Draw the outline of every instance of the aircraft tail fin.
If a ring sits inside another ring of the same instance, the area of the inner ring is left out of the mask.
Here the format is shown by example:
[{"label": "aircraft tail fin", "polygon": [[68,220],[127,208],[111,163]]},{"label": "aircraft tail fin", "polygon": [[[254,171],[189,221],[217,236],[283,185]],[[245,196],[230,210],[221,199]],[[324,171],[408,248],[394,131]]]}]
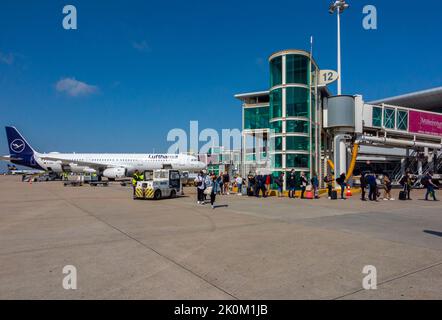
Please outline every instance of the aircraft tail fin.
[{"label": "aircraft tail fin", "polygon": [[33,148],[32,148],[26,140],[18,131],[15,127],[8,127],[10,126],[6,127],[6,132],[8,143],[9,150],[11,155],[33,155],[35,152]]}]

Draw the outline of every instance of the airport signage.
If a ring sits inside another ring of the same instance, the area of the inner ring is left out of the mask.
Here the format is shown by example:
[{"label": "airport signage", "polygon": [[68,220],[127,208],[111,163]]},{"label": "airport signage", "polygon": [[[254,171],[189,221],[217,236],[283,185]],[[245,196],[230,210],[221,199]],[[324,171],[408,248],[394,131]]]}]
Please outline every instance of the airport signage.
[{"label": "airport signage", "polygon": [[318,84],[319,85],[326,85],[334,82],[339,79],[339,73],[333,70],[321,70],[320,73]]},{"label": "airport signage", "polygon": [[432,113],[428,113],[415,111],[409,111],[409,132],[422,134],[442,136],[442,115]]}]

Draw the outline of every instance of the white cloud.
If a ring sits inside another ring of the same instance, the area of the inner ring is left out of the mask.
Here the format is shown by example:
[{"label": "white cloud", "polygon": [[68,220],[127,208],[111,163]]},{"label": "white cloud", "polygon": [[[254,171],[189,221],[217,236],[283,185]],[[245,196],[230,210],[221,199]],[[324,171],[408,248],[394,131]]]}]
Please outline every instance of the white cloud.
[{"label": "white cloud", "polygon": [[89,95],[97,92],[98,91],[98,87],[79,81],[74,78],[66,78],[59,80],[56,84],[56,90],[59,92],[63,92],[73,97]]},{"label": "white cloud", "polygon": [[0,53],[0,63],[3,63],[8,65],[12,65],[14,62],[15,58],[13,54],[11,53],[6,54],[1,52]]},{"label": "white cloud", "polygon": [[144,52],[150,52],[151,50],[150,46],[148,45],[146,40],[143,40],[139,42],[134,41],[132,44],[133,48],[134,48],[139,51]]}]

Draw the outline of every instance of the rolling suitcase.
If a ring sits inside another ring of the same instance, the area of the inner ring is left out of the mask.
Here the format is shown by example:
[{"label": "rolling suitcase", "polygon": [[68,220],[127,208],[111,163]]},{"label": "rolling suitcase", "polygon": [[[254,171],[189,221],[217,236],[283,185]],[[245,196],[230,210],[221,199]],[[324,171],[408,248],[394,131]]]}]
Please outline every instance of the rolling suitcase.
[{"label": "rolling suitcase", "polygon": [[333,190],[331,193],[331,200],[337,200],[338,195],[336,190]]},{"label": "rolling suitcase", "polygon": [[399,194],[399,200],[406,200],[407,196],[407,193],[404,191],[400,191]]}]

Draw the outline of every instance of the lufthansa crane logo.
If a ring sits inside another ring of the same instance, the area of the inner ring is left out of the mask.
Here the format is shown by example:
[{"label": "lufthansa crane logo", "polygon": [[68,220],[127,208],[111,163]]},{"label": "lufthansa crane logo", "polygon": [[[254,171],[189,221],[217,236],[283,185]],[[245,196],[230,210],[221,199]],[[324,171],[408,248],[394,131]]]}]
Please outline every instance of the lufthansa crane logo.
[{"label": "lufthansa crane logo", "polygon": [[16,153],[22,153],[25,148],[25,144],[23,140],[19,139],[15,139],[11,144],[10,146],[12,151],[14,151]]}]

